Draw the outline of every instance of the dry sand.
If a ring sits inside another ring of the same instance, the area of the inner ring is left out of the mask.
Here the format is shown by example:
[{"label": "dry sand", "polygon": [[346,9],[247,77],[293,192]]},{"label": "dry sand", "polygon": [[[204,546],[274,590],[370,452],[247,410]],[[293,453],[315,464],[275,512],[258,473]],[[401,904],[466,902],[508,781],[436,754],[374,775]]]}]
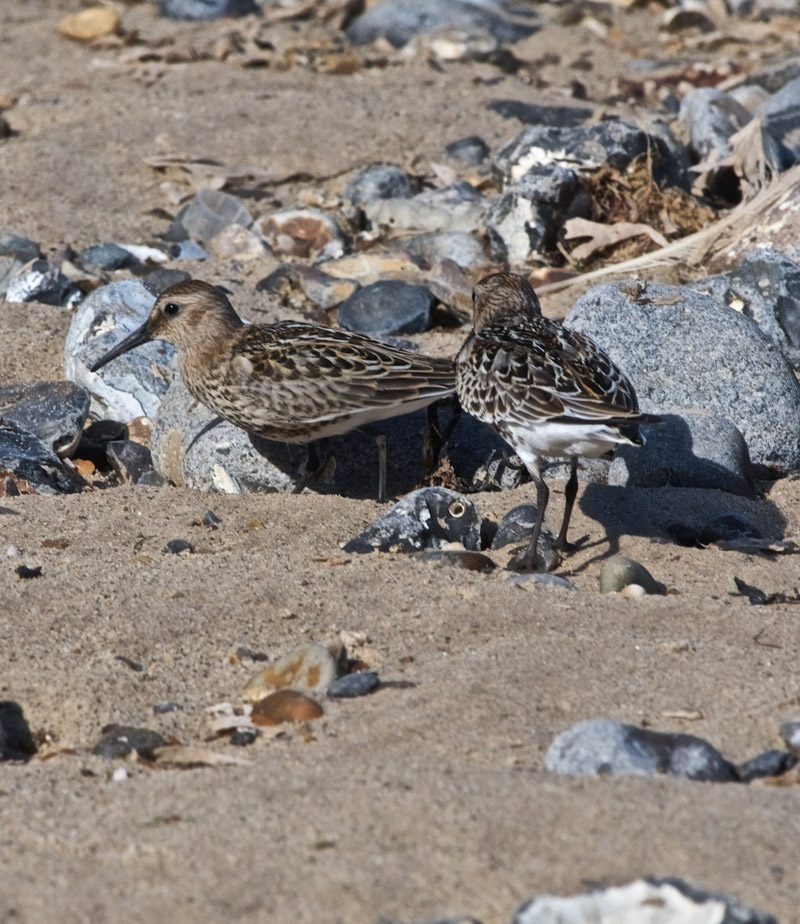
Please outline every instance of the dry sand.
[{"label": "dry sand", "polygon": [[[800,581],[797,559],[681,548],[664,540],[670,522],[701,523],[718,512],[741,511],[772,532],[796,535],[800,483],[786,478],[757,503],[714,492],[588,488],[579,497],[573,532],[591,540],[564,568],[579,591],[524,590],[509,584],[504,570],[486,575],[432,566],[405,556],[344,556],[338,546],[378,515],[378,504],[329,496],[220,496],[172,488],[115,488],[62,498],[33,496],[4,499],[0,511],[0,698],[18,703],[49,759],[3,765],[0,771],[0,920],[20,922],[213,921],[337,922],[412,921],[469,913],[486,924],[506,924],[518,903],[540,892],[569,894],[650,874],[676,875],[774,914],[784,923],[800,920],[800,788],[688,783],[671,779],[559,779],[542,771],[544,753],[555,735],[578,720],[597,716],[703,736],[736,762],[779,744],[779,723],[800,716],[798,606],[755,607],[734,593],[734,575],[769,591],[791,591]],[[477,132],[494,147],[516,128],[483,107],[493,97],[531,98],[531,89],[481,64],[436,71],[421,63],[350,76],[247,70],[210,62],[172,68],[149,88],[91,65],[98,54],[56,36],[53,24],[79,3],[27,0],[1,9],[0,87],[21,99],[6,116],[19,135],[0,147],[0,226],[48,245],[149,240],[166,225],[149,210],[165,206],[156,175],[142,164],[165,131],[185,151],[251,167],[290,160],[299,149],[328,176],[375,158],[401,162],[412,153],[435,160],[448,140]],[[365,699],[326,703],[324,718],[248,748],[212,745],[249,762],[244,766],[167,771],[90,756],[107,722],[147,726],[188,743],[202,743],[204,708],[236,697],[252,670],[229,655],[239,645],[277,657],[305,640],[334,641],[342,630],[365,634],[384,687]],[[43,305],[1,305],[0,382],[60,377],[69,312]],[[597,594],[599,566],[616,547],[644,564],[673,591],[666,597],[624,600]],[[256,305],[257,269],[218,264],[203,269],[205,277],[228,284],[241,308]],[[475,498],[481,512],[496,519],[533,495],[529,487]],[[598,40],[575,28],[557,32],[565,65]],[[635,51],[635,39],[622,31],[597,58],[599,72]],[[194,555],[162,555],[164,543],[182,536],[196,544]],[[223,520],[215,533],[191,524],[209,507]],[[124,14],[155,29],[150,4],[138,4]],[[43,567],[40,579],[19,580],[18,564]],[[563,486],[555,486],[550,525],[557,525]],[[176,711],[154,716],[153,703],[177,702]],[[669,717],[680,709],[700,715],[693,720]],[[133,671],[119,655],[145,667]],[[129,778],[111,779],[121,765]]]}]

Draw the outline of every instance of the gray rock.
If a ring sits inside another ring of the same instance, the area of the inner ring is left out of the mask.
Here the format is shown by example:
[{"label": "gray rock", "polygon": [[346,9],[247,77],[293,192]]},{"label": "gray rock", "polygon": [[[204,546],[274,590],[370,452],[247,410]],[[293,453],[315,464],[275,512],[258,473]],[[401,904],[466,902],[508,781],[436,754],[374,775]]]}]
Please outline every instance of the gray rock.
[{"label": "gray rock", "polygon": [[[504,517],[491,541],[491,550],[498,550],[513,544],[522,546],[524,551],[530,540],[535,523],[537,512],[536,505],[526,504],[512,508]],[[556,538],[548,529],[542,526],[537,547],[539,558],[543,564],[545,572],[555,569],[560,561],[560,556],[552,549]]]},{"label": "gray rock", "polygon": [[746,783],[759,779],[778,776],[792,769],[798,762],[798,757],[794,754],[779,749],[771,749],[760,754],[744,763],[737,766],[737,773],[740,781]]},{"label": "gray rock", "polygon": [[177,367],[174,348],[160,341],[144,345],[113,360],[97,373],[88,372],[90,365],[145,321],[156,298],[139,280],[126,280],[100,287],[84,300],[75,313],[66,339],[65,350],[66,377],[90,393],[92,400],[92,412],[95,417],[104,417],[125,422],[140,416],[155,417],[161,400],[175,375]]},{"label": "gray rock", "polygon": [[698,781],[733,782],[738,779],[734,766],[706,741],[691,735],[659,732],[606,719],[592,719],[580,722],[558,735],[549,747],[544,760],[545,769],[554,773],[572,775],[611,775],[626,774],[642,776],[668,775]]},{"label": "gray rock", "polygon": [[179,538],[168,541],[162,550],[162,553],[178,555],[184,553],[190,553],[194,552],[194,546],[190,541],[182,538]]},{"label": "gray rock", "polygon": [[[800,55],[795,54],[781,57],[777,60],[766,65],[760,70],[751,73],[748,77],[748,82],[756,84],[763,87],[771,94],[777,93],[789,82],[800,76]],[[785,0],[790,4],[796,7],[796,0]],[[780,2],[780,0],[770,0],[772,2]],[[764,0],[768,4],[769,0]]]},{"label": "gray rock", "polygon": [[384,199],[396,199],[409,198],[414,194],[408,174],[398,167],[380,164],[372,164],[358,171],[351,179],[346,187],[344,195],[354,207],[360,207],[369,202]]},{"label": "gray rock", "polygon": [[39,246],[34,242],[28,239],[9,232],[2,232],[0,235],[0,256],[11,256],[23,264],[39,259],[41,255]]},{"label": "gray rock", "polygon": [[486,225],[493,254],[496,260],[514,265],[522,265],[533,259],[545,259],[555,251],[558,235],[568,214],[576,215],[582,209],[573,209],[573,202],[579,189],[578,174],[556,163],[540,166],[532,166],[515,182],[510,185],[492,204],[486,213]]},{"label": "gray rock", "polygon": [[208,253],[200,244],[195,241],[188,239],[171,244],[168,250],[168,255],[171,260],[184,261],[202,261],[208,259]]},{"label": "gray rock", "polygon": [[401,243],[404,250],[417,260],[429,266],[446,259],[451,260],[463,268],[474,268],[486,266],[487,261],[482,244],[473,235],[463,232],[423,233],[403,239]]},{"label": "gray rock", "polygon": [[390,231],[413,230],[428,232],[438,232],[445,231],[470,233],[478,229],[483,219],[487,204],[481,193],[468,183],[463,182],[439,189],[427,190],[411,198],[398,198],[376,200],[365,204],[364,211],[367,219],[373,227],[386,229]]},{"label": "gray rock", "polygon": [[635,585],[642,587],[647,594],[653,594],[662,595],[666,593],[666,587],[655,579],[649,571],[640,563],[621,554],[615,554],[604,562],[600,574],[599,581],[600,593],[618,593],[628,586]]},{"label": "gray rock", "polygon": [[728,93],[712,87],[700,87],[689,90],[684,96],[678,117],[690,150],[697,160],[715,162],[727,156],[730,152],[729,138],[747,124],[752,118],[751,113]]},{"label": "gray rock", "polygon": [[22,262],[13,256],[0,256],[0,295],[4,296],[8,285],[11,279],[15,277],[23,266]]},{"label": "gray rock", "polygon": [[151,452],[149,448],[131,440],[114,440],[107,444],[107,457],[115,472],[120,479],[127,482],[138,483],[144,474],[153,471],[153,465]]},{"label": "gray rock", "polygon": [[467,165],[478,166],[488,158],[490,151],[488,144],[480,136],[472,135],[448,143],[445,150],[450,157]]},{"label": "gray rock", "polygon": [[33,301],[55,306],[70,306],[77,303],[82,296],[81,290],[63,274],[58,267],[43,259],[35,259],[19,268],[8,280],[5,297],[9,303],[21,303]]},{"label": "gray rock", "polygon": [[621,886],[610,887],[574,897],[540,896],[522,905],[514,915],[512,924],[612,924],[641,924],[646,921],[650,924],[777,924],[775,918],[768,914],[746,907],[729,895],[704,890],[674,878],[649,877]]},{"label": "gray rock", "polygon": [[329,698],[354,698],[366,695],[374,690],[380,683],[378,674],[372,671],[363,670],[344,675],[333,681],[326,692]]},{"label": "gray rock", "polygon": [[105,243],[84,248],[77,257],[82,265],[92,265],[102,270],[111,271],[129,266],[137,262],[134,256],[127,250],[114,243]]},{"label": "gray rock", "polygon": [[35,436],[62,458],[71,456],[80,438],[90,408],[90,399],[87,392],[69,382],[38,382],[27,384],[14,384],[0,388],[0,418],[7,423],[11,423]]},{"label": "gray rock", "polygon": [[188,281],[192,278],[190,273],[183,270],[163,267],[159,267],[148,272],[140,278],[142,283],[155,298],[165,289],[180,282]]},{"label": "gray rock", "polygon": [[800,754],[800,720],[786,721],[780,726],[780,735],[788,747],[797,754]]},{"label": "gray rock", "polygon": [[691,283],[690,287],[701,293],[710,295],[754,321],[764,333],[787,358],[795,369],[800,369],[800,265],[784,254],[774,250],[760,249],[748,255],[740,265],[725,274],[712,276]]},{"label": "gray rock", "polygon": [[[17,482],[25,482],[37,494],[50,494],[75,493],[83,490],[85,483],[75,470],[67,465],[49,448],[35,436],[12,423],[0,420],[0,470],[4,477],[9,476]],[[25,487],[18,484],[18,489]]]},{"label": "gray rock", "polygon": [[255,0],[159,0],[158,9],[161,16],[172,19],[189,20],[201,20],[243,16],[258,10],[259,8]]},{"label": "gray rock", "polygon": [[509,578],[509,582],[515,586],[528,590],[536,587],[540,587],[551,590],[563,590],[576,591],[577,589],[573,583],[564,577],[548,572],[534,572],[515,574]]},{"label": "gray rock", "polygon": [[111,724],[102,728],[102,736],[92,750],[93,754],[111,759],[125,758],[135,750],[140,756],[146,759],[153,759],[155,749],[167,745],[165,739],[158,733],[150,729]]},{"label": "gray rock", "polygon": [[[377,495],[378,467],[374,437],[356,431],[322,441],[317,452],[319,461],[323,462],[322,471],[306,480],[309,464],[316,468],[306,445],[293,445],[258,438],[216,416],[193,397],[178,378],[162,399],[151,437],[151,450],[156,473],[174,484],[200,490],[224,493],[259,493],[294,492],[307,481],[306,489],[314,492],[373,498]],[[388,437],[388,491],[407,490],[425,475],[421,460],[426,411],[421,411],[382,422],[374,426]]]},{"label": "gray rock", "polygon": [[759,114],[763,118],[765,128],[779,143],[782,147],[783,158],[780,164],[782,169],[787,169],[800,159],[800,75],[782,87],[762,108]]},{"label": "gray rock", "polygon": [[679,414],[664,414],[663,423],[643,427],[646,443],[640,447],[620,445],[616,451],[608,474],[608,484],[654,488],[664,486],[723,490],[740,496],[753,497],[756,492],[747,445],[740,431],[727,419],[700,412],[684,410]]},{"label": "gray rock", "polygon": [[781,356],[753,322],[710,297],[698,293],[689,288],[654,284],[609,283],[597,286],[579,298],[564,324],[584,333],[604,348],[635,385],[643,412],[702,410],[735,423],[747,442],[752,462],[782,472],[800,467],[800,387],[787,361]]},{"label": "gray rock", "polygon": [[206,244],[217,234],[228,226],[235,224],[249,228],[253,220],[250,214],[236,197],[222,191],[213,189],[201,189],[180,213],[179,220],[189,238],[201,244]]},{"label": "gray rock", "polygon": [[467,550],[480,551],[481,518],[474,506],[466,497],[454,491],[440,487],[429,487],[414,491],[404,497],[358,536],[343,545],[344,551],[350,553],[365,553],[378,550],[383,551],[415,552],[430,548],[441,548],[451,542],[460,542]]},{"label": "gray rock", "polygon": [[400,280],[385,280],[360,288],[347,298],[339,307],[338,320],[340,326],[348,330],[380,337],[392,334],[412,334],[426,331],[430,327],[433,310],[436,300],[427,287],[407,283]]},{"label": "gray rock", "polygon": [[468,29],[483,28],[500,42],[514,42],[534,32],[538,28],[533,17],[513,16],[506,14],[502,0],[415,0],[383,0],[356,19],[347,30],[347,38],[355,45],[363,45],[383,37],[396,47],[402,47],[414,36],[447,26]]}]

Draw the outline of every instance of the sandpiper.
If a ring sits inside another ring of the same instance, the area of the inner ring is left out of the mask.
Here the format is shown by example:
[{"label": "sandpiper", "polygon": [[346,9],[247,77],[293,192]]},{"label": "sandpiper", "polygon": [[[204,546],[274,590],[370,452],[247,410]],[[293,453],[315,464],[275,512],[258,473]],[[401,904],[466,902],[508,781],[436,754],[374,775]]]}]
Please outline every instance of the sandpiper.
[{"label": "sandpiper", "polygon": [[554,548],[559,551],[567,549],[567,530],[577,491],[577,461],[579,457],[598,458],[619,443],[641,444],[639,424],[661,420],[657,416],[640,413],[634,387],[604,352],[590,338],[543,317],[538,299],[527,278],[511,273],[496,273],[480,279],[473,291],[473,327],[456,360],[456,390],[463,409],[489,425],[512,446],[529,471],[537,490],[537,515],[529,546],[515,567],[527,571],[541,567],[537,547],[549,493],[540,470],[539,456],[566,457],[572,468],[565,492],[565,513]]},{"label": "sandpiper", "polygon": [[[89,367],[93,373],[117,356],[152,340],[163,340],[177,347],[180,374],[190,393],[219,416],[257,436],[289,443],[306,443],[359,428],[368,430],[371,423],[420,409],[455,392],[453,360],[428,357],[402,350],[356,333],[292,321],[264,325],[244,323],[221,290],[203,281],[186,281],[169,287],[158,297],[145,323]],[[386,500],[386,439],[379,440],[379,500]]]}]

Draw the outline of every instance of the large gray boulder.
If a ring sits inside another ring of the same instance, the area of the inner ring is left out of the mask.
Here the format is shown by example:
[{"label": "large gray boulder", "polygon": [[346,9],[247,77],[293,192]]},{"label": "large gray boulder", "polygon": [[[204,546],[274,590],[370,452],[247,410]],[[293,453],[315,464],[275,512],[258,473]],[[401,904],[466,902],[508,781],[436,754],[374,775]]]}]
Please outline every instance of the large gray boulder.
[{"label": "large gray boulder", "polygon": [[752,462],[780,473],[800,468],[800,385],[786,359],[753,321],[714,298],[685,287],[631,282],[615,282],[597,286],[581,296],[566,319],[564,324],[585,334],[605,349],[635,385],[643,412],[700,410],[727,419],[740,430],[747,442]]}]

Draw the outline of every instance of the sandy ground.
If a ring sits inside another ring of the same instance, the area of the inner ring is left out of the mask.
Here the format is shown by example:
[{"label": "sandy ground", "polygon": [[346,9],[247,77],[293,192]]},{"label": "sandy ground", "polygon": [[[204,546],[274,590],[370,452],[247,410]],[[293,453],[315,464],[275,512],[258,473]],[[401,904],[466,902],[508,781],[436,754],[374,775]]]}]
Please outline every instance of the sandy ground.
[{"label": "sandy ground", "polygon": [[[342,555],[339,545],[377,516],[378,504],[329,496],[220,496],[175,489],[119,487],[70,497],[8,497],[0,508],[0,699],[17,702],[42,746],[39,758],[0,769],[0,920],[17,922],[210,921],[340,922],[413,921],[469,913],[485,924],[506,924],[517,904],[537,893],[573,893],[650,874],[676,875],[775,914],[783,923],[798,921],[800,789],[690,783],[668,780],[554,778],[542,771],[544,753],[555,735],[578,720],[598,716],[702,736],[736,762],[780,744],[778,725],[800,715],[798,606],[753,607],[735,593],[734,575],[769,591],[791,592],[800,581],[796,559],[681,548],[667,541],[666,527],[675,522],[701,523],[720,512],[742,511],[771,534],[797,535],[800,482],[785,478],[758,502],[711,492],[590,487],[580,493],[573,534],[591,538],[562,570],[579,588],[575,593],[515,588],[501,568],[490,576],[433,566],[409,557]],[[328,177],[373,159],[438,158],[446,141],[477,132],[494,147],[517,128],[483,107],[495,96],[560,102],[480,64],[435,71],[423,64],[367,71],[349,78],[305,72],[252,71],[210,62],[174,67],[149,88],[91,65],[98,54],[56,36],[53,23],[78,3],[28,0],[1,10],[0,88],[20,98],[6,118],[19,134],[0,148],[0,225],[51,247],[113,239],[144,243],[166,226],[151,210],[165,207],[158,176],[142,164],[165,131],[185,151],[251,167],[289,161],[299,149]],[[204,708],[236,697],[253,669],[230,657],[240,645],[276,658],[306,640],[333,642],[342,631],[364,633],[384,686],[366,699],[326,703],[324,718],[244,749],[212,745],[247,765],[179,771],[110,762],[89,753],[107,722],[146,726],[188,743],[202,743]],[[0,382],[60,377],[69,312],[44,305],[0,305]],[[617,548],[645,564],[672,593],[636,601],[599,596],[597,589],[602,560]],[[203,268],[206,277],[229,285],[242,309],[257,305],[257,269],[219,263]],[[526,55],[557,43],[564,68],[597,40],[584,31],[553,26],[556,33],[527,40]],[[475,498],[482,513],[495,519],[532,496],[530,487]],[[597,57],[597,76],[636,51],[636,35],[621,31]],[[164,555],[160,549],[172,538],[190,538],[195,555]],[[156,29],[149,3],[126,8],[126,16]],[[192,524],[209,507],[223,520],[214,533]],[[20,580],[14,571],[20,563],[43,568],[39,579]],[[557,526],[563,486],[554,486],[551,526]],[[175,701],[176,711],[154,716],[153,703]],[[130,772],[126,780],[111,779],[119,765]]]}]

